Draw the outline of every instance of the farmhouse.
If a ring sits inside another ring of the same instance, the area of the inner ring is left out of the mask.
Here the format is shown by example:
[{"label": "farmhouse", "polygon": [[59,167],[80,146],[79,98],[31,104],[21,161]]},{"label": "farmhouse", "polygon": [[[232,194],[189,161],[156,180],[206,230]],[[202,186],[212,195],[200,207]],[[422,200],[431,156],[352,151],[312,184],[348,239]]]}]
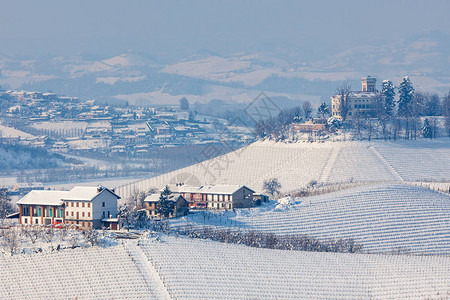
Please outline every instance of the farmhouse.
[{"label": "farmhouse", "polygon": [[[173,202],[174,208],[173,213],[168,217],[177,217],[187,215],[189,210],[189,205],[186,199],[182,195],[173,193],[169,195],[168,200]],[[144,203],[144,207],[147,213],[147,216],[150,216],[154,218],[160,218],[158,211],[157,213],[158,207],[158,202],[160,198],[160,194],[150,194],[145,198]]]},{"label": "farmhouse", "polygon": [[121,198],[114,191],[104,187],[75,187],[69,191],[32,190],[17,202],[19,209],[19,223],[22,224],[52,225],[63,224],[77,225],[80,229],[101,228],[103,226],[108,226],[114,218],[117,218],[117,200]]},{"label": "farmhouse", "polygon": [[247,208],[253,206],[253,195],[255,192],[246,186],[236,185],[206,185],[198,187],[183,185],[185,184],[179,184],[174,186],[169,186],[169,189],[174,192],[181,194],[189,203],[190,207],[200,208],[219,209]]}]

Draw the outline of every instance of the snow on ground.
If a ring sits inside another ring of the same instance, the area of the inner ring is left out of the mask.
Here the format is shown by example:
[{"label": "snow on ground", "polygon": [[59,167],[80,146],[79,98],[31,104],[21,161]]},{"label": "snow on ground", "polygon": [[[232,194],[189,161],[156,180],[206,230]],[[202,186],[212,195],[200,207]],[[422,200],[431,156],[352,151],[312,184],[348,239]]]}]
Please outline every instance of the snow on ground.
[{"label": "snow on ground", "polygon": [[437,181],[450,180],[450,142],[448,138],[431,141],[426,139],[414,141],[402,141],[382,143],[377,143],[375,148],[401,177],[405,180],[411,181],[426,180]]},{"label": "snow on ground", "polygon": [[172,298],[179,299],[266,299],[270,298],[283,299],[338,299],[342,298],[355,299],[402,299],[411,297],[416,298],[444,298],[450,296],[450,258],[437,256],[407,256],[302,252],[252,248],[241,245],[223,244],[217,242],[170,237],[160,242],[142,241],[141,246],[152,264],[157,270]]},{"label": "snow on ground", "polygon": [[0,291],[2,299],[43,299],[47,298],[80,299],[275,299],[332,299],[341,298],[362,299],[445,298],[450,295],[450,256],[421,256],[327,253],[264,249],[181,237],[162,236],[158,239],[143,238],[138,241],[128,241],[123,244],[106,248],[96,247],[66,250],[50,254],[44,253],[30,255],[0,256]]},{"label": "snow on ground", "polygon": [[286,198],[282,199],[281,203],[271,203],[259,208],[245,209],[225,212],[211,213],[205,218],[201,213],[193,214],[173,221],[173,226],[182,226],[189,223],[195,226],[217,226],[221,228],[231,227],[235,229],[243,229],[274,233],[279,235],[294,234],[305,234],[322,240],[352,238],[358,243],[363,245],[363,250],[372,253],[378,253],[389,252],[398,248],[407,249],[412,253],[437,254],[450,254],[450,196],[426,188],[400,184],[378,184],[358,187],[336,192],[311,197],[297,198],[292,205],[292,199]]},{"label": "snow on ground", "polygon": [[[426,179],[435,181],[450,180],[450,140],[446,139],[430,140],[421,139],[416,141],[408,141],[386,142],[382,141],[368,142],[355,141],[349,142],[300,143],[280,143],[269,141],[260,141],[238,150],[211,160],[148,179],[137,182],[135,187],[145,190],[154,187],[161,187],[171,182],[176,178],[185,177],[185,184],[229,184],[246,185],[256,191],[261,191],[265,180],[276,177],[282,185],[282,192],[287,192],[303,188],[312,180],[329,183],[360,182],[422,181]],[[124,192],[133,190],[133,185],[117,189],[122,196],[126,196]],[[205,159],[200,152],[198,161]]]},{"label": "snow on ground", "polygon": [[64,121],[59,122],[53,121],[45,121],[43,122],[34,122],[31,126],[37,129],[54,130],[65,130],[65,131],[73,129],[84,130],[86,129],[88,123],[86,122]]},{"label": "snow on ground", "polygon": [[7,138],[15,138],[19,137],[23,139],[32,139],[36,137],[33,135],[14,128],[2,125],[0,125],[0,137]]},{"label": "snow on ground", "polygon": [[2,299],[133,299],[155,299],[154,295],[147,285],[143,275],[123,246],[117,246],[104,249],[96,247],[85,249],[78,249],[50,254],[17,255],[12,257],[0,256],[0,263],[2,271],[0,275],[0,294]]}]

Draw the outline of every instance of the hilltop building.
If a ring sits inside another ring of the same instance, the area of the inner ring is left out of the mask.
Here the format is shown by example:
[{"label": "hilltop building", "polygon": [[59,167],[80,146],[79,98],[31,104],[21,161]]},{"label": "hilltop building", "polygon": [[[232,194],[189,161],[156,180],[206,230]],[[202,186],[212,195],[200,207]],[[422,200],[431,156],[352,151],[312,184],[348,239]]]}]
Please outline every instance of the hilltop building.
[{"label": "hilltop building", "polygon": [[343,102],[342,95],[335,95],[331,97],[332,107],[332,116],[340,120],[344,119],[344,112],[345,108],[343,107],[346,102],[346,118],[353,118],[359,116],[364,116],[373,115],[376,102],[379,101],[383,101],[383,95],[377,91],[376,86],[376,78],[368,76],[361,78],[362,90],[360,91],[350,91],[345,97]]},{"label": "hilltop building", "polygon": [[60,224],[75,225],[82,229],[100,228],[103,226],[113,229],[117,229],[117,200],[121,198],[114,191],[104,187],[85,187],[77,186],[68,191],[32,190],[17,202],[19,209],[19,223],[31,225],[35,224],[40,225],[55,225]]},{"label": "hilltop building", "polygon": [[256,192],[245,186],[237,185],[206,185],[198,187],[181,184],[171,185],[168,188],[173,192],[180,194],[189,202],[189,207],[215,209],[226,209],[230,210],[236,208],[246,208],[254,206],[253,199],[253,194]]}]

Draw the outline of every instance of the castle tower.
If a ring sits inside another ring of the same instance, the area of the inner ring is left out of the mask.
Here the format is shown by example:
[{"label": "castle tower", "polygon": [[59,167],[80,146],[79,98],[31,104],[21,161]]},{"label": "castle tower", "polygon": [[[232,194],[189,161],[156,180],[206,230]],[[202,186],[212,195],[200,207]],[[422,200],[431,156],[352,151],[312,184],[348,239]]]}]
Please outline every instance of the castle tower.
[{"label": "castle tower", "polygon": [[361,79],[362,87],[362,91],[365,92],[376,92],[376,78],[368,76],[366,77],[362,77]]}]

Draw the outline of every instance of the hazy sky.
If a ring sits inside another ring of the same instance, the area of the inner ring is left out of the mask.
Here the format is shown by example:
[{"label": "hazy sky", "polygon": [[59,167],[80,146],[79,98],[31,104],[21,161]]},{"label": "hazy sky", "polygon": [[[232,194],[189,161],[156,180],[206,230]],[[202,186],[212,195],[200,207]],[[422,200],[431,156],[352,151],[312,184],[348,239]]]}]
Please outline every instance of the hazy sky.
[{"label": "hazy sky", "polygon": [[208,49],[219,54],[256,49],[265,45],[279,46],[288,45],[304,48],[323,47],[333,47],[340,49],[366,43],[386,43],[428,30],[435,30],[450,34],[450,0],[436,1],[363,1],[242,1],[191,1],[87,0],[68,1],[56,0],[4,0],[0,10],[0,53],[15,54],[23,56],[88,54],[113,55],[132,49],[157,56],[178,57],[188,56],[201,49]]}]

